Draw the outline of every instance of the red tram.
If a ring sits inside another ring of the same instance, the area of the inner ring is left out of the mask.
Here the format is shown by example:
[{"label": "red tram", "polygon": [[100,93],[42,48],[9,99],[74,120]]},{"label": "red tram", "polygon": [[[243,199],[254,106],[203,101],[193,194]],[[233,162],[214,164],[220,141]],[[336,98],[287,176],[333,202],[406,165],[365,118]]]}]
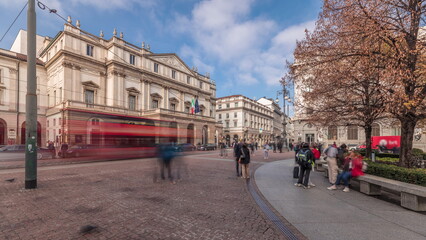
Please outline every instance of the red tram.
[{"label": "red tram", "polygon": [[89,157],[103,159],[120,159],[150,157],[155,156],[157,144],[166,143],[177,143],[179,138],[184,139],[189,142],[193,135],[193,130],[187,129],[183,132],[178,134],[177,122],[172,122],[160,120],[116,114],[95,112],[77,109],[65,109],[64,114],[62,128],[63,135],[60,156],[65,157]]}]

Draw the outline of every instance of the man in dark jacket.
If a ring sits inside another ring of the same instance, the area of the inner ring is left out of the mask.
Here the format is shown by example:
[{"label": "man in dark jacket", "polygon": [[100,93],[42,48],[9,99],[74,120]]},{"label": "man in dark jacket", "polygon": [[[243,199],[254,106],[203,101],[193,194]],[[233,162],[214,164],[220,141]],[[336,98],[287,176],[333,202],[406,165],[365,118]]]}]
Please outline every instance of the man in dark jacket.
[{"label": "man in dark jacket", "polygon": [[344,164],[345,160],[345,157],[348,152],[346,144],[342,144],[338,149],[337,158],[337,163],[339,168],[342,168]]},{"label": "man in dark jacket", "polygon": [[239,161],[241,157],[241,151],[243,143],[241,139],[241,141],[239,143],[235,142],[234,147],[234,155],[236,158],[236,173],[237,177],[239,177],[241,176],[241,172],[239,164]]},{"label": "man in dark jacket", "polygon": [[314,156],[312,152],[309,148],[309,143],[304,143],[302,147],[297,154],[297,161],[300,167],[300,172],[298,181],[296,185],[297,186],[301,187],[302,185],[305,189],[309,189],[311,187],[308,185],[309,181],[309,177],[312,166],[315,160],[314,161]]}]

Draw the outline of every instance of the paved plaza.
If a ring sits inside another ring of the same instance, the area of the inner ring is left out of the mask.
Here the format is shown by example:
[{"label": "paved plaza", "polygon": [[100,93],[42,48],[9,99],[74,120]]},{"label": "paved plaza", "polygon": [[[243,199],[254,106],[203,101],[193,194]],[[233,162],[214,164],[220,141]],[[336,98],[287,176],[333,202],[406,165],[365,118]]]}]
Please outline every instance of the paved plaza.
[{"label": "paved plaza", "polygon": [[[175,182],[158,179],[154,182],[154,174],[157,170],[157,159],[143,159],[81,163],[65,160],[40,161],[38,172],[38,188],[34,190],[24,190],[24,169],[15,161],[13,165],[2,163],[0,170],[0,239],[388,239],[426,239],[426,215],[403,209],[399,205],[364,195],[354,190],[348,193],[327,190],[327,181],[320,172],[313,172],[312,179],[317,186],[308,190],[295,187],[292,172],[294,152],[272,153],[266,161],[259,150],[253,158],[251,166],[252,178],[248,181],[235,177],[235,163],[231,156],[220,158],[217,151],[207,152],[194,152],[179,158],[174,168],[174,178],[179,170],[181,179]],[[256,191],[269,208],[268,214],[250,190]],[[287,235],[280,225],[287,229]]]},{"label": "paved plaza", "polygon": [[[245,181],[235,176],[235,163],[229,158],[224,160],[218,156],[218,152],[197,152],[196,155],[189,155],[181,159],[181,180],[174,184],[167,181],[152,182],[156,164],[156,159],[143,159],[46,166],[38,167],[38,188],[34,190],[24,190],[24,168],[0,170],[0,239],[285,239],[272,222],[267,219],[248,193]],[[276,160],[280,157],[278,153],[268,161]]]}]

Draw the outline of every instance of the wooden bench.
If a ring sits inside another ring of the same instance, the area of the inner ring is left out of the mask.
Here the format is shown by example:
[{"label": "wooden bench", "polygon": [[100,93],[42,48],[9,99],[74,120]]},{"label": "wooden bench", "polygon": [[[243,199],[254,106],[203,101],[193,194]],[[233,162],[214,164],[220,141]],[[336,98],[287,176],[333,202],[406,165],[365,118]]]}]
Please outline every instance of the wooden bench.
[{"label": "wooden bench", "polygon": [[[389,179],[372,175],[366,174],[357,178],[351,179],[359,182],[360,186],[360,192],[369,195],[381,195],[381,189],[383,188],[395,191],[400,193],[401,206],[409,209],[415,211],[426,211],[426,187],[421,186]],[[324,173],[325,177],[328,177],[328,165],[323,163]]]},{"label": "wooden bench", "polygon": [[357,178],[360,184],[360,192],[364,193],[368,195],[381,195],[381,189],[383,188],[392,190],[400,193],[401,201],[401,206],[410,209],[414,211],[426,211],[426,187],[421,186],[389,179],[367,174]]}]

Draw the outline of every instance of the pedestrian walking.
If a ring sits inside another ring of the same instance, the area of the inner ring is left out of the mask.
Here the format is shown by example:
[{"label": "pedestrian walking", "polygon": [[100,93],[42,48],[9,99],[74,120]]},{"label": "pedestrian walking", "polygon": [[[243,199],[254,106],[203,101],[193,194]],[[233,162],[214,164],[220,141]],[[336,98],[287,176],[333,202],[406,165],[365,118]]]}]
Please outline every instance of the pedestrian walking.
[{"label": "pedestrian walking", "polygon": [[54,158],[56,157],[56,150],[53,142],[52,141],[48,141],[48,147],[47,147],[50,151],[53,159]]},{"label": "pedestrian walking", "polygon": [[160,167],[160,171],[161,179],[165,181],[165,169],[167,169],[167,176],[169,180],[173,183],[175,183],[173,178],[172,171],[172,162],[176,154],[174,149],[172,145],[170,144],[165,144],[160,146],[159,151]]},{"label": "pedestrian walking", "polygon": [[249,166],[250,160],[250,151],[247,145],[247,144],[244,143],[242,146],[241,151],[240,163],[242,167],[242,178],[248,179],[249,178],[250,178]]}]

